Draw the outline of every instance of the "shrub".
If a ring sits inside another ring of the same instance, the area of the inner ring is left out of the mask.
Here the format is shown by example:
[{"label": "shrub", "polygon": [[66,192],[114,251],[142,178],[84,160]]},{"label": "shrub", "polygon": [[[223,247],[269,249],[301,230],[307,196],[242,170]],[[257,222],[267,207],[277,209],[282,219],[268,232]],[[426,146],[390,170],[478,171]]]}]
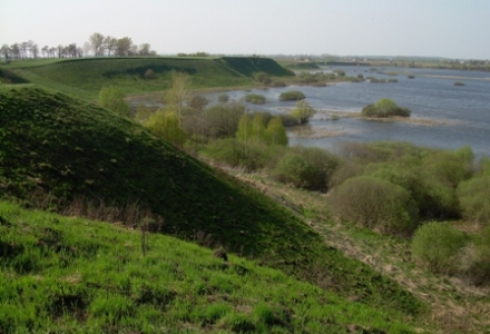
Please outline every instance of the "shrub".
[{"label": "shrub", "polygon": [[463,217],[468,220],[474,221],[480,223],[486,224],[490,223],[490,176],[480,176],[461,183],[458,188],[457,193]]},{"label": "shrub", "polygon": [[286,87],[286,83],[283,81],[277,80],[273,80],[275,81],[272,81],[271,85],[274,87]]},{"label": "shrub", "polygon": [[229,95],[228,95],[224,93],[218,96],[218,101],[221,103],[225,103],[229,101]]},{"label": "shrub", "polygon": [[340,185],[346,180],[361,175],[363,170],[361,166],[351,161],[344,161],[340,162],[338,167],[334,170],[329,180],[328,188],[332,188],[336,187]]},{"label": "shrub", "polygon": [[321,177],[320,172],[311,162],[307,161],[299,155],[294,153],[288,153],[281,158],[278,162],[272,173],[273,178],[278,181],[283,183],[290,184],[295,187],[300,188],[311,188],[315,184],[317,179]]},{"label": "shrub", "polygon": [[267,85],[271,83],[271,79],[269,75],[267,73],[263,72],[259,72],[254,75],[255,82],[256,81],[265,85]]},{"label": "shrub", "polygon": [[399,107],[393,100],[387,98],[383,98],[374,104],[369,105],[363,108],[361,115],[365,117],[372,118],[376,117],[379,118],[394,117],[392,116],[409,117],[410,115],[410,110],[406,108]]},{"label": "shrub", "polygon": [[135,116],[135,120],[141,123],[146,121],[154,112],[155,111],[151,108],[143,104],[139,104],[136,110]]},{"label": "shrub", "polygon": [[238,103],[230,103],[225,105],[223,104],[214,106],[205,110],[206,127],[205,134],[210,137],[215,138],[233,137],[237,130],[240,117],[245,113],[245,105]]},{"label": "shrub", "polygon": [[490,225],[481,230],[479,237],[475,240],[474,251],[472,262],[469,268],[467,273],[474,284],[479,285],[490,284]]},{"label": "shrub", "polygon": [[267,101],[266,100],[265,96],[258,94],[247,94],[245,97],[245,101],[255,104],[263,104]]},{"label": "shrub", "polygon": [[225,164],[231,167],[241,167],[249,171],[254,171],[263,168],[276,153],[276,146],[268,146],[264,143],[253,141],[246,143],[233,138],[225,138],[227,139],[216,140],[212,142],[203,149],[202,154],[204,156]]},{"label": "shrub", "polygon": [[320,148],[314,147],[307,147],[297,146],[292,148],[293,152],[299,155],[306,161],[314,166],[316,170],[315,174],[315,178],[311,179],[309,189],[318,190],[322,191],[327,189],[328,187],[329,180],[334,171],[340,163],[340,159],[326,150]]},{"label": "shrub", "polygon": [[182,147],[187,139],[187,135],[180,125],[180,121],[177,115],[173,112],[158,111],[147,119],[144,125],[151,131],[156,135],[167,140],[178,147]]},{"label": "shrub", "polygon": [[417,222],[417,210],[407,190],[390,182],[371,177],[363,176],[347,180],[333,191],[329,199],[329,202],[336,217],[341,220],[352,222],[360,226],[374,229],[382,233],[395,234],[401,234],[405,235],[410,233],[416,228]]},{"label": "shrub", "polygon": [[283,101],[290,101],[301,100],[306,98],[304,94],[300,91],[285,91],[287,92],[282,92],[279,97],[280,100]]},{"label": "shrub", "polygon": [[465,234],[446,224],[435,222],[430,222],[420,227],[415,233],[412,239],[411,248],[412,256],[424,266],[428,268],[431,272],[445,274],[452,274],[458,269],[459,265],[458,259],[462,249],[467,244],[467,238]]},{"label": "shrub", "polygon": [[292,111],[291,116],[297,120],[300,125],[306,124],[311,117],[316,113],[316,111],[308,102],[304,101],[298,101],[296,104],[295,109]]},{"label": "shrub", "polygon": [[151,69],[147,69],[144,75],[145,79],[149,80],[154,79],[155,79],[155,74],[153,70]]},{"label": "shrub", "polygon": [[119,88],[114,86],[110,86],[108,87],[103,87],[100,91],[98,95],[98,105],[104,108],[108,109],[117,113],[123,116],[129,116],[129,106],[124,99],[126,94]]}]

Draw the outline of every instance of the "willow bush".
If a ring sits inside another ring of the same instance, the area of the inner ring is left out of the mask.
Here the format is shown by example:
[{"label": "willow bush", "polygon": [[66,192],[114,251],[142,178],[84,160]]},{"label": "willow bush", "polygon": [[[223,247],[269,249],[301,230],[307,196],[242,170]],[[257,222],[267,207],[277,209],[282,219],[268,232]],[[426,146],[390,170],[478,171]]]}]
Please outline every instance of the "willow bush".
[{"label": "willow bush", "polygon": [[348,179],[333,190],[328,200],[334,215],[338,219],[342,221],[352,222],[362,227],[370,228],[385,234],[404,235],[408,235],[412,233],[417,226],[418,218],[418,211],[408,191],[401,187],[384,180],[372,177],[363,176]]}]

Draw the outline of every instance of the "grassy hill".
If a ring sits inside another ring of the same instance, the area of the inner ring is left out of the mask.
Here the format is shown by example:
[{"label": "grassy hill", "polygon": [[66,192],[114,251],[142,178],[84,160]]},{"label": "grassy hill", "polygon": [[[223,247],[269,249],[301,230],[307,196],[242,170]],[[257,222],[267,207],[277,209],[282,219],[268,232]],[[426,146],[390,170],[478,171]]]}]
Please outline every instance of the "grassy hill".
[{"label": "grassy hill", "polygon": [[78,218],[68,218],[47,212],[23,209],[16,204],[0,201],[0,313],[0,333],[93,333],[344,333],[414,333],[403,314],[393,310],[380,310],[355,302],[350,302],[332,293],[296,280],[279,272],[230,255],[227,262],[212,255],[211,251],[171,237],[154,234],[146,235],[147,250],[142,254],[142,237],[139,231],[115,226],[105,223]]},{"label": "grassy hill", "polygon": [[[94,99],[101,88],[110,85],[117,85],[128,93],[139,93],[165,90],[170,86],[172,71],[186,72],[192,77],[191,88],[198,88],[241,86],[250,86],[254,84],[252,75],[257,72],[265,72],[272,76],[290,76],[295,75],[271,59],[259,58],[233,58],[229,57],[219,58],[136,58],[93,58],[54,60],[50,59],[13,62],[7,65],[3,65],[4,69],[27,81],[88,99]],[[154,74],[150,77],[144,75],[150,70]]]},{"label": "grassy hill", "polygon": [[223,174],[201,163],[152,135],[143,127],[103,109],[65,95],[34,88],[0,89],[0,191],[6,196],[22,199],[24,204],[89,216],[94,212],[101,212],[117,221],[121,207],[140,214],[133,214],[136,220],[124,222],[134,227],[145,221],[149,229],[214,246],[221,246],[230,251],[250,257],[290,274],[364,303],[400,311],[408,315],[415,315],[423,310],[423,304],[392,281],[376,273],[368,266],[348,258],[336,249],[325,245],[321,237],[299,219],[264,195],[234,178]]}]

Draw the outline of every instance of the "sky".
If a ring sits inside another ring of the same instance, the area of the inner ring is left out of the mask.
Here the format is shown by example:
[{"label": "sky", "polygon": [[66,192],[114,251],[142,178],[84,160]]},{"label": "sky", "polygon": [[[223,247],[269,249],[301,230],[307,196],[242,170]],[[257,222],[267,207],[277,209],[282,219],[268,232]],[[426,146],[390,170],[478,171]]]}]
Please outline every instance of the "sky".
[{"label": "sky", "polygon": [[199,51],[215,54],[302,55],[373,56],[408,56],[441,57],[457,59],[490,59],[490,0],[136,0],[0,0],[0,45],[33,40],[39,47],[75,44],[82,46],[94,32],[118,38],[130,37],[135,44],[149,43],[158,54],[192,53]]}]

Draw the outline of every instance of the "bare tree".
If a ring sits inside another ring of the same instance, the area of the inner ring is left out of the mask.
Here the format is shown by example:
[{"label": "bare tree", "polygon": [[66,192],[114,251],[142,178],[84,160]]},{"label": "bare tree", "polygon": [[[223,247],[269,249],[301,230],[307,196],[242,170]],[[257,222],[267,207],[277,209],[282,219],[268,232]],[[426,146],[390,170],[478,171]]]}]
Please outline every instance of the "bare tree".
[{"label": "bare tree", "polygon": [[44,57],[49,57],[49,46],[45,45],[41,50],[42,53]]},{"label": "bare tree", "polygon": [[36,59],[37,58],[38,58],[39,53],[39,49],[37,44],[33,43],[35,44],[32,44],[30,49],[32,57]]},{"label": "bare tree", "polygon": [[57,56],[58,58],[62,58],[63,56],[63,48],[65,48],[61,45],[58,45],[56,48]]},{"label": "bare tree", "polygon": [[73,44],[69,44],[68,49],[68,53],[70,57],[75,58],[77,57],[77,47],[75,43],[71,43]]},{"label": "bare tree", "polygon": [[21,55],[20,47],[18,43],[16,43],[11,46],[11,51],[14,59],[20,59]]},{"label": "bare tree", "polygon": [[102,34],[98,33],[95,33],[90,36],[89,41],[92,48],[96,57],[101,56],[103,52],[102,45],[103,47],[104,37]]},{"label": "bare tree", "polygon": [[22,42],[20,45],[20,58],[27,58],[27,52],[29,48],[28,42]]},{"label": "bare tree", "polygon": [[76,50],[76,56],[80,58],[82,58],[84,54],[84,51],[82,47],[78,47]]},{"label": "bare tree", "polygon": [[111,56],[111,52],[116,50],[118,45],[118,41],[116,38],[109,36],[107,36],[104,40],[103,47],[108,50],[108,54],[109,58]]},{"label": "bare tree", "polygon": [[51,47],[48,52],[50,58],[54,58],[56,54],[57,50],[57,48],[55,47]]}]

